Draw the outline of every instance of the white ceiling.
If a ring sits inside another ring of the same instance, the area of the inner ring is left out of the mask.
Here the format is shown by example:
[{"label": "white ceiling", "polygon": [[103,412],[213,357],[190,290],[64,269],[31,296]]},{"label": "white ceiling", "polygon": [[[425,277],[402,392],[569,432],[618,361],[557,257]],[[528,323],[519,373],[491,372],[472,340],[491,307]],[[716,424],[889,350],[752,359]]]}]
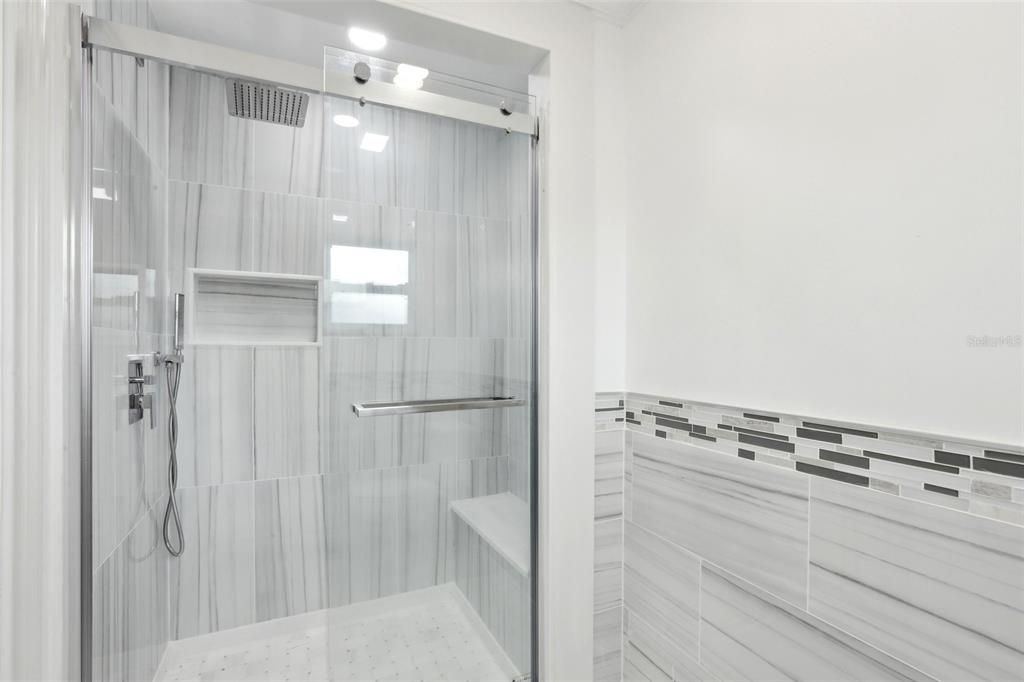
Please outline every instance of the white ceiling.
[{"label": "white ceiling", "polygon": [[589,8],[602,17],[620,26],[624,25],[638,13],[648,0],[572,0]]},{"label": "white ceiling", "polygon": [[334,0],[208,0],[201,2],[178,0],[151,0],[157,28],[165,32],[312,66],[323,66],[325,45],[359,51],[347,38],[347,27],[354,25],[381,32],[388,36],[388,46],[374,55],[391,61],[417,64],[436,72],[445,73],[519,92],[525,92],[528,75],[543,58],[546,52],[537,48],[371,0],[338,1]]}]

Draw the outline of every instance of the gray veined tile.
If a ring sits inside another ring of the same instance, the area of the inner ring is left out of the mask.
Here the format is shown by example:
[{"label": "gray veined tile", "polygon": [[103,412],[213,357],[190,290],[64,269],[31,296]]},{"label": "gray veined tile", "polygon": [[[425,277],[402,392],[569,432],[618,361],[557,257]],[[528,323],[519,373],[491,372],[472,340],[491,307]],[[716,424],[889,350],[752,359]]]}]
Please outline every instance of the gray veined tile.
[{"label": "gray veined tile", "polygon": [[632,523],[627,522],[625,529],[624,556],[624,597],[627,608],[659,631],[684,653],[697,658],[700,593],[700,562],[697,557]]},{"label": "gray veined tile", "polygon": [[319,422],[319,348],[255,348],[253,361],[254,457],[256,479],[264,479],[320,473]]},{"label": "gray veined tile", "polygon": [[733,575],[704,563],[702,572],[701,633],[701,663],[715,676],[724,680],[805,680],[812,681],[835,680],[931,680],[931,678],[813,616]]},{"label": "gray veined tile", "polygon": [[599,612],[594,615],[594,659],[593,678],[595,682],[620,682],[622,678],[622,606]]},{"label": "gray veined tile", "polygon": [[310,197],[321,197],[321,177],[323,168],[324,110],[323,97],[310,93],[305,122],[301,128],[263,122],[253,122],[254,154],[253,186],[258,190]]},{"label": "gray veined tile", "polygon": [[818,616],[940,679],[1021,679],[1024,670],[1024,528],[949,509],[848,486],[815,480],[811,485],[810,610]]},{"label": "gray veined tile", "polygon": [[455,491],[455,469],[448,462],[328,475],[325,480],[325,495],[328,523],[329,584],[331,606],[340,606],[443,583],[448,580],[452,548],[448,538],[449,520],[449,503]]},{"label": "gray veined tile", "polygon": [[180,428],[178,455],[179,459],[179,482],[181,486],[204,485],[253,479],[253,350],[248,348],[204,347],[193,346],[186,350],[178,401]]},{"label": "gray veined tile", "polygon": [[[508,364],[506,360],[507,342],[501,339],[461,338],[456,341],[457,353],[457,384],[451,397],[485,397],[506,396],[514,394],[513,381],[508,375]],[[521,419],[527,411],[526,407],[491,409],[456,412],[458,459],[468,459],[482,457],[506,456],[511,453],[513,428],[521,424]]]},{"label": "gray veined tile", "polygon": [[458,222],[457,297],[457,327],[459,336],[480,337],[509,337],[512,331],[511,312],[511,298],[515,291],[512,285],[510,242],[511,227],[509,221],[471,217],[460,217]]},{"label": "gray veined tile", "polygon": [[623,481],[624,431],[595,432],[595,520],[620,517],[623,511]]},{"label": "gray veined tile", "polygon": [[631,682],[644,680],[657,681],[672,681],[674,676],[675,660],[686,657],[659,632],[625,607],[623,614],[623,680]]},{"label": "gray veined tile", "polygon": [[496,457],[461,460],[456,463],[457,486],[455,495],[452,499],[463,499],[496,494],[509,491],[510,486],[509,457],[505,456]]},{"label": "gray veined tile", "polygon": [[456,340],[443,338],[411,339],[354,337],[350,338],[328,338],[322,348],[322,381],[323,459],[329,471],[336,472],[386,467],[456,459],[457,412],[357,418],[351,409],[354,403],[452,397],[457,389],[456,372]]},{"label": "gray veined tile", "polygon": [[[326,167],[323,179],[323,196],[333,199],[392,206],[396,205],[396,145],[394,122],[399,110],[372,104],[361,106],[357,101],[336,97],[325,97],[324,121],[332,121],[336,115],[354,116],[361,124],[357,127],[349,128],[325,124],[323,141]],[[388,142],[380,153],[359,148],[365,132],[388,136]]]},{"label": "gray veined tile", "polygon": [[254,122],[228,115],[226,83],[224,78],[185,68],[172,67],[169,80],[170,95],[168,176],[173,179],[234,187],[249,188],[253,187]]},{"label": "gray veined tile", "polygon": [[174,640],[254,623],[254,586],[253,483],[247,482],[178,490],[178,501],[186,544],[186,551],[171,563],[170,576],[171,633]]},{"label": "gray veined tile", "polygon": [[253,250],[253,270],[263,272],[324,276],[323,248],[325,223],[323,202],[316,198],[265,192],[253,195],[254,213],[252,232]]},{"label": "gray veined tile", "polygon": [[599,611],[621,605],[623,598],[622,588],[623,584],[623,528],[621,519],[613,519],[594,523],[595,536],[594,543],[594,610]]},{"label": "gray veined tile", "polygon": [[[806,602],[807,521],[807,476],[780,468],[760,465],[693,446],[634,433],[632,440],[632,520],[637,524],[719,565],[800,606]],[[678,519],[701,518],[700,524],[680,523]],[[759,558],[757,562],[750,562],[751,555]]]},{"label": "gray veined tile", "polygon": [[188,268],[205,268],[248,271],[253,270],[253,225],[254,193],[235,188],[170,181],[168,185],[168,254],[171,286],[174,292],[184,292]]},{"label": "gray veined tile", "polygon": [[327,607],[328,591],[327,537],[322,475],[255,482],[255,619],[259,621],[303,613]]}]

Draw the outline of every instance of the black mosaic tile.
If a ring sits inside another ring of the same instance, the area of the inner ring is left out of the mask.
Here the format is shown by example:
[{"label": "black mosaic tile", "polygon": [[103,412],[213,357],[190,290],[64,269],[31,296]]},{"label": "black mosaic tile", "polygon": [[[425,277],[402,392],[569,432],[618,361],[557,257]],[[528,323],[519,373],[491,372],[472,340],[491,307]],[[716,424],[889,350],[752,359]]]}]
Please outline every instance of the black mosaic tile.
[{"label": "black mosaic tile", "polygon": [[970,457],[966,455],[938,450],[934,450],[934,459],[937,463],[966,468],[970,468]]},{"label": "black mosaic tile", "polygon": [[635,412],[631,411],[626,411],[626,418],[629,419],[636,419]]},{"label": "black mosaic tile", "polygon": [[691,425],[691,433],[698,434],[706,434],[707,432],[705,426],[696,424]]},{"label": "black mosaic tile", "polygon": [[617,412],[622,410],[622,407],[608,407],[604,408],[596,408],[594,412],[613,412],[611,411]]},{"label": "black mosaic tile", "polygon": [[655,417],[655,425],[662,426],[690,431],[692,427],[689,423],[663,417]]},{"label": "black mosaic tile", "polygon": [[667,435],[665,431],[659,430],[655,430],[655,436],[658,437],[663,438],[667,438]]},{"label": "black mosaic tile", "polygon": [[663,400],[659,400],[658,403],[662,405],[678,408],[682,408],[684,404]]},{"label": "black mosaic tile", "polygon": [[865,469],[870,469],[870,460],[864,457],[837,452],[825,449],[819,449],[819,457],[824,460]]},{"label": "black mosaic tile", "polygon": [[837,432],[852,435],[871,438],[878,438],[878,433],[875,432],[846,427],[807,421],[803,421],[803,425],[810,428]]},{"label": "black mosaic tile", "polygon": [[991,450],[985,450],[984,455],[986,458],[999,459],[1013,462],[1024,463],[1024,455],[1003,452]]},{"label": "black mosaic tile", "polygon": [[778,423],[780,422],[780,418],[772,416],[753,413],[748,413],[744,412],[743,416],[747,418]]},{"label": "black mosaic tile", "polygon": [[864,450],[863,453],[867,457],[889,461],[907,465],[955,474],[959,474],[960,470],[956,467],[920,460]]},{"label": "black mosaic tile", "polygon": [[642,425],[642,422],[638,421],[638,420],[626,418],[625,422],[630,424],[637,425]]},{"label": "black mosaic tile", "polygon": [[868,477],[832,469],[825,467],[820,467],[802,462],[795,462],[796,470],[817,476],[834,480],[868,487],[869,483]]},{"label": "black mosaic tile", "polygon": [[741,433],[738,436],[739,442],[753,445],[757,445],[772,449],[791,453],[795,453],[795,443],[787,442]]},{"label": "black mosaic tile", "polygon": [[655,411],[651,412],[652,416],[661,417],[678,421],[689,422],[688,418],[676,415],[673,415]]},{"label": "black mosaic tile", "polygon": [[926,483],[923,484],[923,489],[927,491],[938,493],[954,497],[959,497],[959,491],[949,488]]},{"label": "black mosaic tile", "polygon": [[736,426],[733,430],[739,433],[744,433],[757,436],[779,440],[788,441],[789,439],[787,435],[783,434],[778,434],[767,432]]},{"label": "black mosaic tile", "polygon": [[981,471],[986,471],[1011,476],[1018,478],[1024,478],[1024,465],[1004,461],[995,459],[980,457],[973,457],[973,469]]},{"label": "black mosaic tile", "polygon": [[755,452],[741,448],[738,448],[738,456],[745,459],[754,460],[755,458]]},{"label": "black mosaic tile", "polygon": [[732,431],[733,429],[734,428],[730,425],[724,424],[719,423],[717,426],[719,429]]},{"label": "black mosaic tile", "polygon": [[798,437],[806,438],[839,444],[842,444],[842,435],[834,432],[816,430],[798,427],[796,430]]},{"label": "black mosaic tile", "polygon": [[716,438],[699,433],[691,432],[690,437],[712,442],[716,442],[717,440]]}]

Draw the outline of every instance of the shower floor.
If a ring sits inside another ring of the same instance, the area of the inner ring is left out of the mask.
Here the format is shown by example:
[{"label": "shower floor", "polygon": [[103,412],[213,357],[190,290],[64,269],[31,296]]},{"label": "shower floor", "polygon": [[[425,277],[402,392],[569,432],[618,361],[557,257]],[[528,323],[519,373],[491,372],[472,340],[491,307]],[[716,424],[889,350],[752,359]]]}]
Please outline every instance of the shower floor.
[{"label": "shower floor", "polygon": [[155,682],[214,680],[473,680],[512,680],[519,673],[456,586],[449,584],[330,610],[319,611],[171,642],[155,677]]}]

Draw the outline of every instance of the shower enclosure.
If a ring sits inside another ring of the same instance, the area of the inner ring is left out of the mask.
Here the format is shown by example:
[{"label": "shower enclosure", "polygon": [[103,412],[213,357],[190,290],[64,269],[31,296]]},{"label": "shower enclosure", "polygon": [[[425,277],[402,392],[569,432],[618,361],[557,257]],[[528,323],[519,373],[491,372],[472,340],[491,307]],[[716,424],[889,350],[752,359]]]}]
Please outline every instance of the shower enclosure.
[{"label": "shower enclosure", "polygon": [[86,99],[91,118],[91,277],[91,449],[83,493],[84,666],[94,679],[522,679],[533,671],[536,417],[534,122],[530,97],[432,73],[417,92],[392,85],[397,65],[326,47],[321,71],[146,31],[146,17],[135,17],[135,27],[89,19]]}]

